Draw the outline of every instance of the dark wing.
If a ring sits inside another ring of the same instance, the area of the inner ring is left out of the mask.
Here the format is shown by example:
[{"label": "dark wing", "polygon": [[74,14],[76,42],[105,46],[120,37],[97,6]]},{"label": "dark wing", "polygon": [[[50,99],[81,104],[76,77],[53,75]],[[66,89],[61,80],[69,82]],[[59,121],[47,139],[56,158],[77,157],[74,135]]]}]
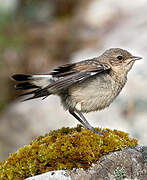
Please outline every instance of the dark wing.
[{"label": "dark wing", "polygon": [[106,64],[100,63],[97,61],[88,60],[80,63],[71,64],[67,65],[61,66],[53,71],[51,74],[54,78],[58,78],[59,79],[45,87],[44,89],[48,89],[50,93],[51,92],[54,93],[66,88],[76,83],[81,82],[89,78],[90,77],[94,76],[105,71],[106,72],[110,70],[110,67]]},{"label": "dark wing", "polygon": [[63,65],[56,68],[50,73],[49,74],[56,78],[64,77],[74,74],[85,71],[96,71],[100,73],[101,72],[105,70],[111,69],[110,68],[108,64],[104,64],[97,61],[95,57],[94,59],[82,61],[78,63],[68,64]]},{"label": "dark wing", "polygon": [[[29,98],[25,99],[26,100],[42,97],[46,98],[48,96],[52,94],[58,93],[60,91],[67,88],[72,85],[77,83],[82,82],[91,77],[99,74],[103,72],[106,72],[110,70],[110,66],[106,64],[100,63],[94,59],[92,60],[88,60],[73,64],[67,64],[59,67],[55,69],[50,73],[47,75],[52,75],[52,80],[50,84],[43,88],[37,88],[36,90],[22,94],[22,95],[26,95],[33,94],[33,96]],[[33,89],[28,84],[24,84],[27,85],[27,89],[29,88]],[[18,86],[16,86],[20,89],[23,84]],[[23,74],[23,79],[26,78]],[[30,75],[29,78],[30,80]]]},{"label": "dark wing", "polygon": [[54,77],[60,78],[59,77],[67,76],[76,72],[75,68],[74,70],[75,64],[66,64],[61,66],[60,66],[54,69],[50,74],[51,75]]}]

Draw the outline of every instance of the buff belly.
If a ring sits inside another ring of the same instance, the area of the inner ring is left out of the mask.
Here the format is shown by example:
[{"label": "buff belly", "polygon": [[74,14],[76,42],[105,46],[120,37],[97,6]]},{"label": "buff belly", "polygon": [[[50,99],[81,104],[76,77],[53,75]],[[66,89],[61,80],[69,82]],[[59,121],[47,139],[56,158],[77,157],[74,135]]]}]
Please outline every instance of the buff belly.
[{"label": "buff belly", "polygon": [[103,109],[109,106],[111,103],[119,93],[121,91],[122,87],[114,81],[107,75],[104,75],[100,76],[100,75],[97,77],[93,77],[88,80],[85,82],[78,84],[76,84],[68,89],[68,95],[65,97],[63,93],[61,97],[63,105],[67,109],[76,109],[82,112],[86,112],[86,113]]}]

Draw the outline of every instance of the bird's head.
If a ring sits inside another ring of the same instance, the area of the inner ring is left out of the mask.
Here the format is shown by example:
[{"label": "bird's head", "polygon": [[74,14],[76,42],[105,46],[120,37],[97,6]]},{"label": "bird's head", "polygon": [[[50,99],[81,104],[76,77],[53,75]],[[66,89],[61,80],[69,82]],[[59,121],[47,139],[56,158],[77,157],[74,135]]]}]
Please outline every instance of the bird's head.
[{"label": "bird's head", "polygon": [[116,71],[120,71],[120,73],[124,73],[126,74],[132,67],[135,61],[138,60],[142,59],[142,58],[137,56],[133,56],[132,54],[127,51],[123,49],[117,48],[112,48],[107,50],[103,53],[102,57],[104,57],[101,59],[106,59],[105,63],[106,62],[107,62],[111,68],[112,70]]}]

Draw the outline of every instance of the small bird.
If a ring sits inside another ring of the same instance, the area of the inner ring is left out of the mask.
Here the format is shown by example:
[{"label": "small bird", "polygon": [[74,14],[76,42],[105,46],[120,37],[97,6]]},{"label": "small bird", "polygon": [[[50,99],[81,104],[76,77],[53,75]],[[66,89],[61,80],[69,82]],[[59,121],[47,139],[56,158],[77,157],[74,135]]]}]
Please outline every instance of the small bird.
[{"label": "small bird", "polygon": [[107,50],[101,55],[92,59],[85,60],[75,63],[67,64],[60,66],[56,68],[51,72],[39,75],[34,75],[16,74],[12,76],[13,79],[19,82],[15,87],[18,90],[32,90],[21,95],[33,95],[25,100],[29,100],[37,98],[43,97],[43,99],[51,95],[57,95],[61,98],[61,102],[65,109],[72,115],[86,128],[91,130],[96,133],[101,133],[93,128],[86,119],[82,113],[87,113],[89,112],[101,110],[109,106],[112,102],[119,94],[126,83],[127,79],[127,75],[136,60],[143,59],[140,57],[134,56],[127,51],[119,48],[112,48]]}]

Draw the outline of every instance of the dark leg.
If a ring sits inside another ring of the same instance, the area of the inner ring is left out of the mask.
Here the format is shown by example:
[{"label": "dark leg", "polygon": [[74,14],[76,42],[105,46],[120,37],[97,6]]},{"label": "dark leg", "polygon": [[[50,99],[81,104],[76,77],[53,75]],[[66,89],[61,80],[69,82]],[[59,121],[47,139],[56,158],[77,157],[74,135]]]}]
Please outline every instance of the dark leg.
[{"label": "dark leg", "polygon": [[70,110],[69,109],[70,114],[72,114],[84,127],[94,132],[94,133],[98,133],[101,134],[101,132],[98,132],[100,131],[94,129],[89,123],[86,119],[81,112],[77,111],[76,110],[76,114],[74,111]]},{"label": "dark leg", "polygon": [[[76,111],[85,123],[87,123],[94,129],[95,133],[102,134],[105,132],[108,132],[108,130],[106,129],[102,131],[95,130],[88,122],[84,116],[80,111],[76,110]],[[91,130],[91,129],[90,128],[90,130]]]}]

